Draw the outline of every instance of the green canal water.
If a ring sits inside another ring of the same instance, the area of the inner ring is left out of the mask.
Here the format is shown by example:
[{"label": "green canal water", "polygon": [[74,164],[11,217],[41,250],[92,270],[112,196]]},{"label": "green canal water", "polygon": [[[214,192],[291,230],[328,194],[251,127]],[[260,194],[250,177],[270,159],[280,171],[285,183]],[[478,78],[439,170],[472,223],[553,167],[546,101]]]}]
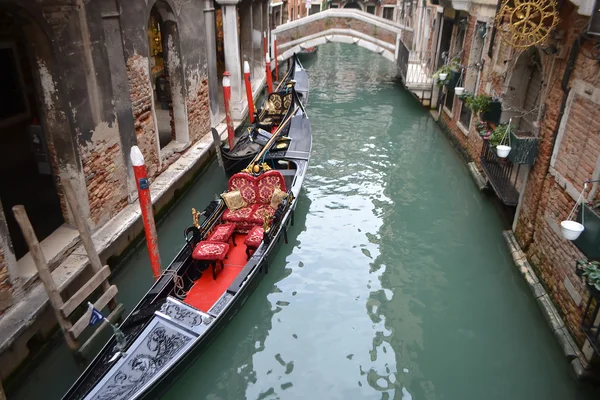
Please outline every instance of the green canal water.
[{"label": "green canal water", "polygon": [[[502,237],[503,222],[493,204],[475,188],[465,165],[429,115],[397,81],[393,64],[357,46],[331,44],[320,47],[316,59],[305,62],[312,80],[309,107],[314,137],[312,160],[287,246],[281,246],[269,271],[247,303],[199,359],[192,363],[162,399],[392,399],[413,400],[597,399],[600,392],[577,382],[521,276],[516,272]],[[226,187],[223,174],[214,163],[159,226],[160,252],[166,264],[182,246],[184,228],[191,223],[191,207],[201,208]],[[53,349],[13,399],[59,398],[74,380],[79,371],[63,345]],[[130,310],[152,281],[145,247],[139,247],[116,278],[122,300]]]}]

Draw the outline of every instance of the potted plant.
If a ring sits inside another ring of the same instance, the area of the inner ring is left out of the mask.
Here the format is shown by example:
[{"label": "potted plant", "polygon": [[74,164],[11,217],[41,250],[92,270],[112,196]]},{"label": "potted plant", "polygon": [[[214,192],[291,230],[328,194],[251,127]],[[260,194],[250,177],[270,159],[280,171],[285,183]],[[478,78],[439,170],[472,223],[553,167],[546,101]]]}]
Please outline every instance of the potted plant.
[{"label": "potted plant", "polygon": [[481,118],[492,123],[497,124],[500,122],[502,111],[502,106],[501,99],[497,97],[493,96],[489,98],[489,105],[486,111],[482,112]]},{"label": "potted plant", "polygon": [[589,261],[585,259],[581,259],[576,261],[576,274],[582,278],[585,282],[592,293],[596,295],[600,293],[600,261]]},{"label": "potted plant", "polygon": [[449,83],[450,83],[454,76],[452,73],[456,73],[460,69],[459,58],[453,58],[451,62],[440,67],[433,75],[434,80],[436,80],[436,86],[440,87]]},{"label": "potted plant", "polygon": [[498,98],[493,97],[483,94],[479,94],[477,95],[470,96],[465,99],[465,104],[477,115],[479,115],[482,120],[497,124],[499,123],[502,109],[501,107],[501,103]]},{"label": "potted plant", "polygon": [[510,123],[508,124],[498,124],[492,133],[489,138],[490,144],[496,147],[496,151],[499,158],[506,158],[509,154],[511,150],[508,139],[510,131]]}]

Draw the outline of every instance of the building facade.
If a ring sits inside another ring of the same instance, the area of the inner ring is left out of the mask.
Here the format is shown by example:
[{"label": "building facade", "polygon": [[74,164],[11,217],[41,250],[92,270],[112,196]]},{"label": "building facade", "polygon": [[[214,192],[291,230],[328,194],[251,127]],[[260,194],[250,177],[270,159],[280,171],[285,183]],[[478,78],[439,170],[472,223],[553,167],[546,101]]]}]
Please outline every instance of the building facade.
[{"label": "building facade", "polygon": [[[269,38],[272,9],[265,0],[206,0],[92,1],[0,0],[0,55],[3,68],[0,119],[0,321],[29,293],[40,284],[32,257],[12,211],[13,205],[24,205],[51,269],[59,265],[78,243],[78,234],[63,191],[65,181],[70,181],[76,193],[79,205],[92,233],[99,231],[129,205],[138,200],[129,154],[132,146],[137,145],[144,155],[151,183],[223,120],[221,76],[225,69],[231,73],[233,118],[241,121],[247,112],[246,97],[242,87],[242,63],[249,60],[253,88],[256,94],[264,84],[266,72],[264,37]],[[5,377],[12,369],[4,363],[0,377]]]},{"label": "building facade", "polygon": [[[599,260],[600,238],[597,233],[600,215],[597,206],[600,199],[597,182],[584,183],[600,178],[600,16],[598,5],[593,1],[555,3],[548,0],[540,13],[530,17],[519,13],[512,3],[441,1],[437,4],[428,3],[425,13],[434,17],[423,23],[433,33],[427,38],[423,30],[414,32],[416,36],[423,38],[413,51],[420,64],[431,66],[427,71],[433,94],[431,98],[439,123],[499,202],[519,245],[535,273],[532,279],[547,295],[575,346],[575,355],[580,361],[579,376],[597,376],[600,347],[599,332],[600,319],[598,291],[586,282],[576,267],[577,260]],[[577,240],[566,240],[561,229],[561,222],[569,219],[581,221],[586,229]],[[499,144],[510,145],[509,157],[500,157],[495,146]],[[443,81],[438,72],[448,72],[448,77]],[[484,101],[488,110],[481,110],[479,101]],[[535,29],[523,29],[520,21]]]}]

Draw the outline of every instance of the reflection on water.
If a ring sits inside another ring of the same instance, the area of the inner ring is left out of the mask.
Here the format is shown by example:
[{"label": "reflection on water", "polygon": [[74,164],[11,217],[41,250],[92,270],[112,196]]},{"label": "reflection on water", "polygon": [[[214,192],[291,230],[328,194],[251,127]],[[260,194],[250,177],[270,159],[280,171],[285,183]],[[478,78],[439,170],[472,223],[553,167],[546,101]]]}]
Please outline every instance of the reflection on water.
[{"label": "reflection on water", "polygon": [[589,389],[571,379],[567,365],[520,276],[514,270],[501,235],[503,227],[493,207],[474,187],[466,168],[428,114],[397,82],[393,64],[363,49],[347,45],[331,44],[320,47],[316,60],[306,62],[312,80],[309,107],[314,136],[313,157],[299,205],[297,226],[290,232],[290,245],[282,246],[271,269],[249,301],[203,356],[186,371],[164,398],[249,399],[341,399],[364,398],[399,399],[592,399]]},{"label": "reflection on water", "polygon": [[[241,310],[203,354],[174,383],[162,399],[383,399],[422,400],[591,399],[599,395],[571,378],[569,367],[519,274],[515,270],[502,238],[502,222],[491,204],[478,192],[461,160],[427,113],[397,82],[393,64],[361,48],[349,45],[329,44],[320,48],[314,62],[307,62],[312,87],[308,109],[314,132],[313,158],[298,205],[295,224],[289,231],[289,245],[282,244],[267,274]],[[162,256],[170,258],[181,245],[183,228],[189,224],[189,208],[199,208],[226,185],[222,173],[213,169],[186,197],[176,214],[160,227]],[[128,286],[150,277],[146,251],[142,247],[120,279]]]}]

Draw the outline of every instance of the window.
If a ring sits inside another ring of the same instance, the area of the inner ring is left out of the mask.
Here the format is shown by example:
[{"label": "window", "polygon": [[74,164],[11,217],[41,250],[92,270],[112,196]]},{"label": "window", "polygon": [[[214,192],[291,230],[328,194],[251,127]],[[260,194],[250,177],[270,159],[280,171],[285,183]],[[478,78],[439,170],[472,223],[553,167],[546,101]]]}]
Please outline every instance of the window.
[{"label": "window", "polygon": [[448,110],[452,111],[453,107],[454,95],[454,89],[447,88],[446,98],[445,101],[445,105],[448,109]]},{"label": "window", "polygon": [[461,109],[459,120],[464,127],[468,129],[470,128],[470,124],[472,113],[470,109],[463,103],[465,102],[462,102]]},{"label": "window", "polygon": [[393,17],[394,7],[385,7],[383,8],[382,17],[389,20],[393,20]]},{"label": "window", "polygon": [[329,7],[330,9],[339,8],[338,4],[330,4]]},{"label": "window", "polygon": [[373,5],[368,5],[367,8],[367,13],[374,14],[375,14],[375,9],[377,8]]},{"label": "window", "polygon": [[321,5],[319,4],[313,4],[315,5],[311,5],[310,11],[310,15],[312,15],[316,13],[320,12],[321,8]]}]

